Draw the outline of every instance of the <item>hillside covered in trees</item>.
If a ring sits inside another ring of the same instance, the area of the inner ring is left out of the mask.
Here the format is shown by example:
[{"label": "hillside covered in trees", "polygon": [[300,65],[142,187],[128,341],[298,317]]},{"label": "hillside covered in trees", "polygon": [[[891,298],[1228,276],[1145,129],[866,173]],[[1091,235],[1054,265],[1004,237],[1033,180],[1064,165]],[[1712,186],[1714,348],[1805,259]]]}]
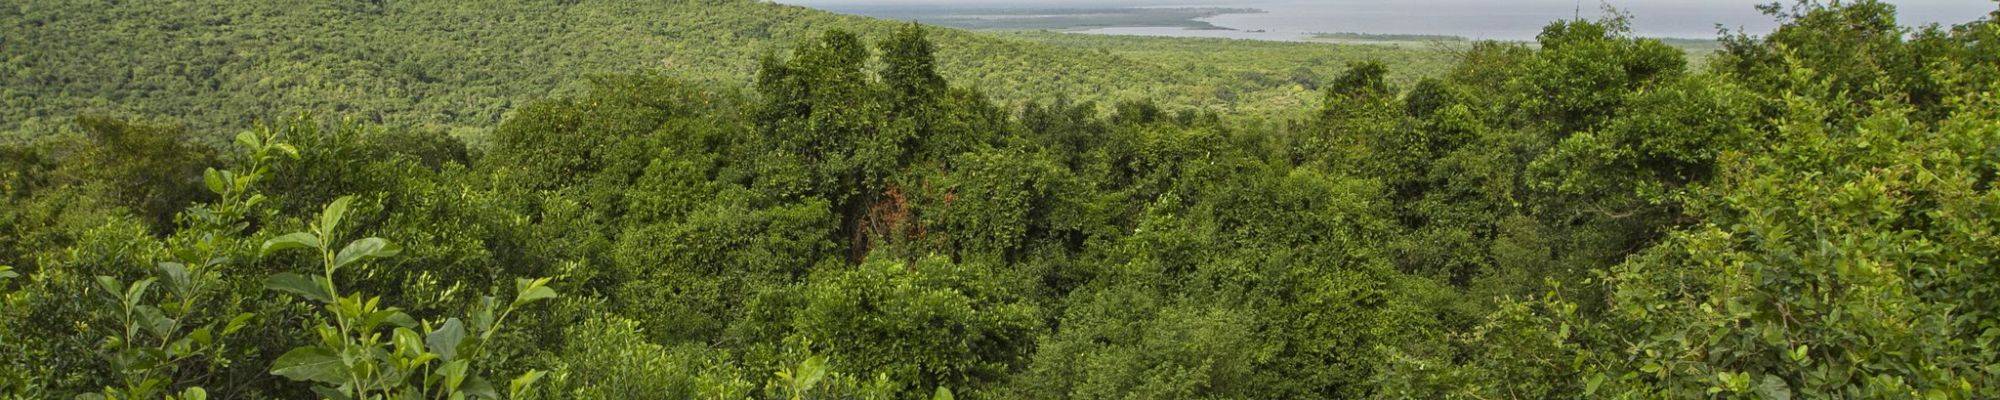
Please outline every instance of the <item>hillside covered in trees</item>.
[{"label": "hillside covered in trees", "polygon": [[[117,68],[80,59],[121,55],[76,50],[46,13],[84,3],[15,6],[4,42],[8,107],[51,93],[104,93],[50,100],[147,98],[125,115],[34,116],[53,129],[12,133],[0,141],[0,396],[16,398],[638,399],[653,398],[923,399],[1102,398],[1745,398],[1984,399],[2000,395],[2000,44],[2000,11],[1960,27],[1902,27],[1888,4],[1864,2],[1767,7],[1781,29],[1733,37],[1698,70],[1679,49],[1630,35],[1625,17],[1550,22],[1534,44],[1474,43],[1432,76],[1399,81],[1399,63],[1358,61],[1315,81],[1315,102],[1281,115],[1225,114],[1179,101],[1138,99],[1100,103],[1058,93],[1001,101],[987,79],[951,74],[952,54],[1022,44],[908,23],[792,24],[781,54],[742,49],[733,66],[512,80],[531,68],[467,47],[438,48],[454,65],[416,68],[507,91],[574,86],[515,108],[507,95],[458,92],[462,102],[416,102],[384,88],[282,83],[289,68],[319,63],[198,63],[200,57],[391,57],[398,52],[357,46],[425,46],[424,42],[325,34],[276,55],[248,45],[145,54],[158,65],[247,67],[258,80],[182,82],[178,73],[44,71],[40,65]],[[402,2],[255,8],[257,15],[381,10],[391,19]],[[200,27],[126,15],[98,6],[95,23],[188,32]],[[474,144],[428,124],[471,124],[498,119]],[[776,22],[803,9],[714,3]],[[393,37],[451,37],[532,27],[452,30]],[[512,51],[527,55],[588,49],[586,42]],[[598,1],[558,5],[631,16]],[[460,13],[509,13],[503,5],[464,5]],[[242,130],[215,130],[240,119],[262,121]],[[638,52],[692,45],[664,39]],[[737,71],[744,86],[708,80]],[[369,98],[402,103],[366,112]],[[127,90],[159,76],[157,90]]]},{"label": "hillside covered in trees", "polygon": [[[732,92],[748,86],[761,56],[778,55],[828,29],[844,29],[878,41],[899,24],[753,0],[474,1],[118,1],[35,0],[0,5],[0,130],[57,130],[78,112],[144,118],[164,117],[201,129],[236,131],[272,114],[299,112],[335,113],[371,123],[457,132],[465,138],[492,128],[506,112],[554,94],[578,94],[590,76],[654,71]],[[1147,99],[1177,106],[1268,112],[1288,111],[1313,97],[1312,81],[1294,81],[1295,68],[1328,75],[1347,62],[1373,58],[1441,68],[1446,58],[1427,52],[1375,46],[1297,45],[1276,53],[1218,61],[1194,58],[1203,49],[1184,49],[1186,55],[1135,59],[1105,52],[940,29],[931,36],[939,45],[939,73],[1008,105],[1066,97],[1104,102]],[[1210,74],[1217,67],[1241,73]]]}]

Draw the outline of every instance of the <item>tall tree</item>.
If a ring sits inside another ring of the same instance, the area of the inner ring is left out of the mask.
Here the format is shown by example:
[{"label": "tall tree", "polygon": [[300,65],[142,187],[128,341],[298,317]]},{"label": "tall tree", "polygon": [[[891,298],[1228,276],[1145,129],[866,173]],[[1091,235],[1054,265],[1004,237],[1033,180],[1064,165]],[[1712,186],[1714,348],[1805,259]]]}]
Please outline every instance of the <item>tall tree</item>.
[{"label": "tall tree", "polygon": [[935,46],[927,37],[927,33],[921,25],[913,23],[904,26],[881,44],[883,66],[880,75],[890,91],[892,111],[900,115],[905,115],[935,102],[947,88],[945,80],[935,71]]}]

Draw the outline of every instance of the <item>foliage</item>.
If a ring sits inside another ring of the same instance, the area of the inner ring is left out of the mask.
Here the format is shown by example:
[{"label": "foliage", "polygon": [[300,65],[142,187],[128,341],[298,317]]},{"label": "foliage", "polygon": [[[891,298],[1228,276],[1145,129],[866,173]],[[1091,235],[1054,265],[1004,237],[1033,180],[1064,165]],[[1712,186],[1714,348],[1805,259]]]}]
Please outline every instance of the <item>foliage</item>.
[{"label": "foliage", "polygon": [[[220,274],[225,264],[231,262],[228,246],[238,245],[232,237],[248,226],[243,219],[267,198],[253,190],[281,156],[297,157],[297,150],[289,144],[278,142],[275,133],[267,128],[260,133],[242,132],[235,142],[248,152],[248,166],[240,171],[209,169],[202,175],[205,188],[222,199],[212,205],[191,207],[183,216],[189,226],[179,232],[164,261],[157,261],[157,275],[126,283],[117,277],[101,275],[94,277],[118,330],[104,338],[99,346],[115,372],[122,376],[122,386],[106,388],[101,398],[146,398],[159,397],[201,399],[208,395],[201,386],[189,386],[175,394],[174,379],[182,365],[203,359],[210,363],[225,362],[226,339],[250,323],[255,314],[215,315],[198,308],[224,282]],[[158,300],[151,302],[145,299],[156,282],[166,287]]]},{"label": "foliage", "polygon": [[798,334],[824,348],[819,353],[834,360],[833,367],[865,376],[881,374],[900,384],[920,387],[975,387],[1000,379],[1024,364],[1037,326],[1037,310],[997,271],[987,265],[950,263],[935,257],[917,263],[867,262],[848,271],[829,271],[809,282],[805,289],[805,307],[795,316]]},{"label": "foliage", "polygon": [[[322,323],[312,329],[320,337],[317,344],[292,348],[274,361],[269,372],[297,381],[317,383],[313,392],[327,398],[411,398],[434,397],[465,398],[501,398],[500,389],[481,376],[482,366],[473,365],[509,317],[521,306],[556,297],[556,291],[546,286],[549,279],[521,279],[516,282],[514,300],[499,308],[492,297],[485,297],[469,323],[454,317],[435,324],[427,320],[421,327],[428,334],[417,335],[418,322],[398,308],[380,306],[380,299],[358,294],[342,294],[334,277],[342,268],[361,269],[370,261],[396,256],[402,248],[376,236],[355,240],[334,251],[341,223],[354,198],[342,197],[329,204],[309,230],[282,235],[263,243],[262,253],[298,249],[316,250],[322,273],[314,277],[287,272],[269,277],[266,287],[322,304],[335,324]],[[520,398],[546,372],[532,370],[508,382],[506,398]],[[380,331],[387,329],[392,333],[385,337]]]},{"label": "foliage", "polygon": [[204,147],[192,142],[194,138],[184,129],[175,126],[132,123],[110,118],[85,116],[78,118],[77,125],[81,127],[90,143],[78,158],[84,165],[74,170],[91,176],[85,179],[107,183],[108,192],[153,225],[163,227],[173,224],[173,214],[207,194],[197,189],[194,178],[203,175],[202,169],[212,162],[213,155]]},{"label": "foliage", "polygon": [[[507,114],[555,94],[576,94],[589,77],[607,73],[661,72],[730,89],[752,81],[759,55],[782,52],[834,26],[876,41],[891,36],[903,24],[753,0],[615,1],[289,1],[253,4],[208,0],[185,3],[123,2],[104,4],[58,0],[35,0],[0,6],[0,74],[0,130],[34,130],[81,113],[177,117],[196,132],[240,130],[267,116],[306,112],[336,113],[373,124],[478,137],[505,120]],[[939,73],[1011,103],[1066,97],[1110,102],[1145,97],[1185,106],[1226,107],[1236,102],[1216,101],[1214,94],[1226,91],[1257,102],[1244,108],[1274,112],[1304,106],[1312,96],[1267,78],[1254,84],[1212,71],[1242,71],[1276,78],[1298,65],[1288,58],[1219,59],[1202,50],[1168,51],[1171,46],[1154,46],[1146,57],[1129,57],[1061,43],[944,30],[937,32]],[[1314,57],[1341,58],[1350,50],[1386,57],[1426,59],[1435,67],[1442,59],[1419,50],[1336,45],[1303,45]]]},{"label": "foliage", "polygon": [[1224,29],[1199,19],[1225,14],[1262,12],[1261,10],[1245,8],[1201,7],[1043,8],[1025,7],[961,7],[929,5],[904,6],[888,5],[842,6],[834,10],[888,19],[907,20],[966,29],[1045,29],[1066,30],[1126,26],[1167,27],[1182,27],[1190,29]]},{"label": "foliage", "polygon": [[[1552,22],[1534,44],[1471,42],[1455,52],[1418,56],[1373,47],[1335,56],[1310,45],[948,31],[739,1],[650,3],[599,1],[508,3],[363,2],[202,7],[194,3],[2,5],[4,102],[59,92],[113,99],[139,115],[217,110],[178,122],[59,114],[95,100],[53,96],[0,140],[0,398],[696,398],[879,399],[1030,398],[1996,398],[1999,196],[2000,100],[1993,96],[1995,17],[1959,27],[1900,28],[1889,5],[1871,1],[1767,7],[1784,25],[1768,35],[1733,34],[1706,70],[1663,41],[1632,37],[1629,16]],[[278,117],[232,137],[208,133],[297,105],[339,115]],[[630,73],[594,73],[638,54],[672,66]],[[261,40],[276,30],[326,34],[293,41]],[[172,53],[154,47],[214,42]],[[77,29],[129,24],[84,36]]]}]

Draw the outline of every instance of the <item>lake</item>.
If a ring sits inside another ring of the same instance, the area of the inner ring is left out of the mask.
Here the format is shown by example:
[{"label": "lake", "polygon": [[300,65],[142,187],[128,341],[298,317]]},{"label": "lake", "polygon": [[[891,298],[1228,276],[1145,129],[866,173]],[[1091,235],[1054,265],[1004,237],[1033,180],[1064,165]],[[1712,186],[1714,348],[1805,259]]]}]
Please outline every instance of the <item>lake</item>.
[{"label": "lake", "polygon": [[[1113,27],[1079,31],[1084,33],[1280,40],[1300,40],[1305,35],[1317,32],[1354,32],[1378,34],[1411,34],[1460,36],[1477,39],[1530,40],[1550,21],[1581,15],[1589,19],[1603,14],[1593,2],[1582,2],[1558,0],[1479,1],[1469,0],[1414,0],[1392,1],[1340,0],[1254,0],[1188,4],[1192,6],[1250,7],[1268,11],[1263,13],[1219,15],[1200,19],[1212,24],[1237,30],[1190,30],[1174,27]],[[1643,37],[1716,38],[1716,24],[1757,33],[1770,31],[1777,22],[1753,8],[1757,2],[1702,0],[1664,1],[1615,0],[1606,2],[1633,16],[1633,29]],[[1956,24],[1972,21],[1994,10],[1994,2],[1979,0],[1950,1],[1888,1],[1899,6],[1899,20],[1905,25],[1932,23]]]}]

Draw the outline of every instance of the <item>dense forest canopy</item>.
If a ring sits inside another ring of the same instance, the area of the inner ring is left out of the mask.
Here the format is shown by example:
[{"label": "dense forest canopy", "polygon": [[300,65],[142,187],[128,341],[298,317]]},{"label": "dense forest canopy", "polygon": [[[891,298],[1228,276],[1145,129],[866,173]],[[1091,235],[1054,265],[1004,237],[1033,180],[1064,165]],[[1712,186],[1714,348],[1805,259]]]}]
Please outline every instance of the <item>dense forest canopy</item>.
[{"label": "dense forest canopy", "polygon": [[[845,29],[875,40],[893,32],[897,23],[749,0],[597,1],[458,1],[292,0],[270,1],[126,1],[36,0],[0,3],[0,130],[55,131],[78,113],[118,115],[127,118],[164,118],[202,130],[232,131],[250,128],[255,121],[293,112],[336,114],[372,124],[452,132],[475,141],[510,111],[551,95],[577,95],[594,75],[656,71],[730,92],[747,86],[761,56],[781,53],[829,28]],[[1294,45],[1280,51],[1247,50],[1224,62],[1196,58],[1230,46],[1212,44],[1138,58],[1098,49],[1120,47],[1111,37],[1090,48],[940,29],[930,36],[938,44],[939,73],[1008,105],[1063,97],[1104,102],[1143,99],[1179,106],[1275,113],[1295,110],[1315,96],[1309,78],[1336,73],[1344,63],[1370,58],[1427,66],[1398,76],[1441,69],[1448,61],[1436,54],[1378,46]]]},{"label": "dense forest canopy", "polygon": [[908,5],[882,4],[844,4],[832,3],[820,7],[836,12],[887,19],[912,21],[925,24],[977,30],[1072,30],[1107,27],[1175,27],[1202,30],[1228,30],[1201,19],[1218,15],[1244,13],[1260,13],[1266,11],[1252,8],[1210,7],[1114,7],[1109,6],[1079,7],[1060,3],[1040,6],[1026,5],[1003,6],[950,4]]},{"label": "dense forest canopy", "polygon": [[[96,64],[86,58],[131,55],[92,51],[161,37],[71,35],[80,14],[99,24],[188,33],[201,27],[119,13],[168,11],[188,4],[45,2],[4,7],[8,109],[29,101],[134,101],[123,115],[52,116],[70,104],[20,110],[51,129],[7,135],[0,157],[0,396],[20,398],[1425,398],[2000,398],[2000,103],[2000,11],[1964,26],[1901,27],[1890,4],[1861,1],[1766,6],[1783,25],[1774,32],[1730,35],[1702,69],[1662,41],[1632,37],[1623,16],[1550,22],[1534,44],[1477,42],[1419,79],[1397,78],[1403,63],[1359,60],[1315,81],[1314,103],[1280,115],[1229,114],[1164,96],[1103,103],[1064,95],[1090,86],[1022,84],[1020,101],[1003,101],[987,83],[1057,73],[1038,67],[986,78],[952,73],[953,55],[1022,43],[915,25],[860,21],[782,25],[813,31],[764,54],[719,42],[657,41],[615,52],[687,45],[743,57],[707,73],[649,69],[584,77],[531,70],[507,56],[465,46],[404,53],[363,46],[428,46],[453,35],[545,35],[530,25],[414,32],[329,27],[311,44],[203,47],[144,54],[158,64]],[[325,68],[305,60],[334,51],[366,58],[438,54],[436,90],[463,98],[431,104],[379,88],[282,84],[292,68]],[[207,18],[373,12],[388,20],[429,3],[348,2],[294,6],[245,3],[241,15],[178,11]],[[463,13],[630,13],[613,1],[446,6]],[[810,12],[725,1],[709,16],[776,21]],[[219,66],[244,70],[183,83],[186,74],[106,70],[140,65]],[[545,90],[571,78],[576,88],[514,107],[515,96],[445,87]],[[473,144],[429,124],[474,124],[497,118]],[[1014,57],[1064,57],[1089,66],[1102,53],[1034,50]],[[592,51],[555,42],[509,54]],[[373,99],[405,103],[377,108],[342,106]],[[734,70],[743,86],[707,80]]]}]

